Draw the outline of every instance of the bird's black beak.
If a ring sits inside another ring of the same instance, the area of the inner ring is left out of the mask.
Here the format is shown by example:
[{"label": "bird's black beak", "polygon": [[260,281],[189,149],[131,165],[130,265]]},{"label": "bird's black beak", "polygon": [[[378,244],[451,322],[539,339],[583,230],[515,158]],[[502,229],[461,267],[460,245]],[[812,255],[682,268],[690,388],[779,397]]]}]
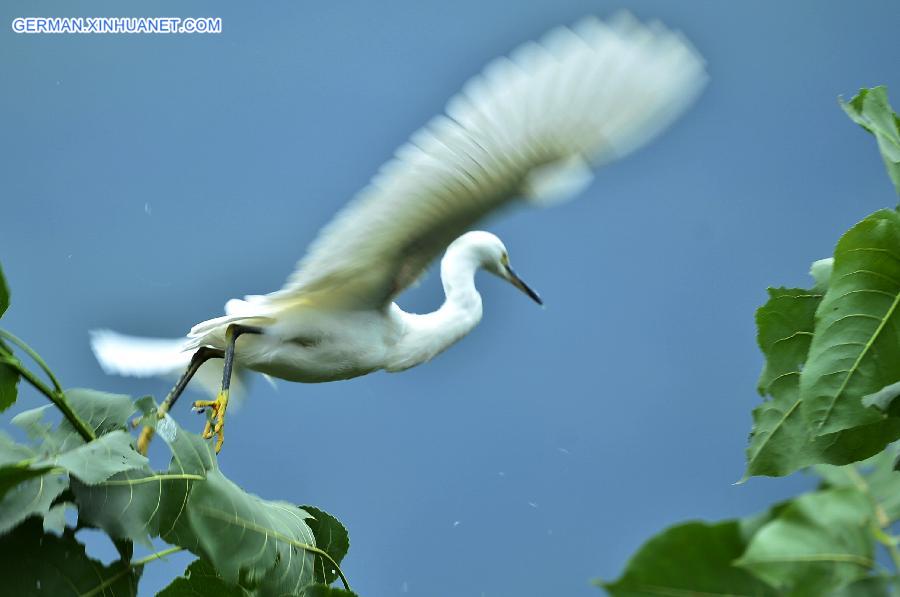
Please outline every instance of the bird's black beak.
[{"label": "bird's black beak", "polygon": [[508,277],[508,278],[511,283],[539,305],[543,305],[543,302],[540,296],[517,275],[512,268],[507,265],[505,267]]}]

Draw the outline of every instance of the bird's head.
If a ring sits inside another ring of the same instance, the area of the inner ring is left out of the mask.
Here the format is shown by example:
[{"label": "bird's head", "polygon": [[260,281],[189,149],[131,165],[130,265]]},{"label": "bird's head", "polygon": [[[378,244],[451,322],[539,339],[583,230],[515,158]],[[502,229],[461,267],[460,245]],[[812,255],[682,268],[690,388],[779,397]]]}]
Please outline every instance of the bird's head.
[{"label": "bird's head", "polygon": [[517,288],[538,304],[543,305],[541,297],[519,277],[510,265],[509,254],[503,242],[494,234],[482,231],[473,231],[462,236],[459,240],[473,249],[483,269],[505,280]]}]

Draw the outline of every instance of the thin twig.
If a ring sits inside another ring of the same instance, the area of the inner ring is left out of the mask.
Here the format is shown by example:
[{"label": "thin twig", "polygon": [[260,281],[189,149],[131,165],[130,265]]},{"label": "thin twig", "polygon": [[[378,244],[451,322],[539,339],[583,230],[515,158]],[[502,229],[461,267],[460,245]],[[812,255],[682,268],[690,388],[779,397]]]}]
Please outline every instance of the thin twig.
[{"label": "thin twig", "polygon": [[13,368],[34,387],[48,398],[63,414],[83,439],[87,442],[95,440],[96,436],[89,426],[81,420],[68,403],[63,392],[56,392],[45,384],[35,375],[22,364],[16,357],[4,355],[0,355],[0,362]]},{"label": "thin twig", "polygon": [[130,563],[131,567],[135,567],[142,566],[148,563],[164,557],[184,550],[185,548],[178,546],[174,546],[154,553],[137,560],[134,560]]},{"label": "thin twig", "polygon": [[28,356],[38,364],[51,381],[55,389],[58,393],[63,394],[63,390],[60,383],[44,360],[28,345],[16,336],[6,330],[0,329],[0,336],[8,340],[16,345],[21,349],[28,354]]},{"label": "thin twig", "polygon": [[175,546],[152,554],[140,559],[125,563],[124,567],[115,574],[107,578],[91,590],[85,593],[81,593],[79,597],[92,597],[98,594],[105,594],[105,589],[115,583],[125,575],[130,573],[132,569],[162,558],[166,556],[183,550],[183,547]]},{"label": "thin twig", "polygon": [[874,511],[876,520],[873,523],[873,536],[880,543],[884,545],[890,556],[896,571],[900,571],[900,551],[895,541],[883,530],[890,526],[891,521],[884,509],[872,493],[869,485],[865,478],[858,470],[855,465],[850,464],[846,469],[852,481],[856,486],[869,499]]}]

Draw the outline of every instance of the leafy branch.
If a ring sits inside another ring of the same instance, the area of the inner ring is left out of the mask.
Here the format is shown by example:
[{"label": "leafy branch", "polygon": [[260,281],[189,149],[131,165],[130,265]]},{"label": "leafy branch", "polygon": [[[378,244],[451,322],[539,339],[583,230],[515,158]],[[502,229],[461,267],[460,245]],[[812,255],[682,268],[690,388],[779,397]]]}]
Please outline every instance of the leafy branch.
[{"label": "leafy branch", "polygon": [[[757,386],[764,401],[754,410],[745,477],[786,475],[805,468],[822,479],[818,489],[783,502],[756,516],[714,523],[690,522],[674,526],[649,540],[632,558],[619,580],[599,584],[613,595],[746,595],[885,596],[900,593],[900,538],[890,532],[900,520],[900,473],[895,468],[900,449],[900,371],[900,211],[888,209],[876,212],[851,228],[838,242],[833,256],[812,264],[813,288],[770,288],[768,301],[756,311],[758,342],[766,361]],[[890,107],[885,87],[866,89],[841,106],[853,120],[875,136],[889,175],[900,194],[900,120]],[[876,555],[882,549],[894,570],[883,570]]]},{"label": "leafy branch", "polygon": [[20,348],[33,360],[39,365],[53,384],[53,388],[49,387],[21,363],[4,344],[0,344],[0,362],[12,368],[36,389],[47,397],[63,414],[85,441],[91,441],[97,438],[94,433],[78,416],[67,402],[65,395],[59,382],[46,363],[30,346],[11,333],[0,328],[0,338],[6,339]]},{"label": "leafy branch", "polygon": [[[19,443],[0,430],[0,573],[10,594],[31,594],[36,590],[55,595],[133,595],[145,565],[180,551],[189,551],[199,558],[161,594],[166,595],[296,595],[304,597],[353,596],[340,564],[349,547],[347,532],[338,520],[319,509],[263,499],[249,493],[224,476],[207,441],[180,428],[167,414],[161,420],[153,398],[138,399],[82,389],[64,389],[45,361],[28,345],[13,334],[0,329],[0,412],[12,406],[18,398],[17,385],[22,378],[50,400],[51,404],[19,413],[10,421],[26,433],[31,443]],[[163,439],[173,455],[167,471],[156,471],[135,448],[129,421],[135,413]],[[107,566],[90,558],[74,535],[80,528],[95,528],[107,533],[119,550],[120,559]],[[141,558],[132,559],[134,542],[149,547],[155,537],[171,545]],[[46,376],[47,383],[14,355],[13,346],[32,359]],[[0,317],[9,305],[9,291],[0,270]],[[63,420],[54,425],[44,419],[51,405],[63,413]],[[76,509],[79,521],[75,529],[65,525],[65,510]],[[343,589],[329,586],[339,580]]]},{"label": "leafy branch", "polygon": [[861,89],[857,95],[848,102],[839,99],[840,105],[852,120],[866,130],[874,135],[887,171],[898,194],[900,194],[900,119],[889,105],[886,86],[879,86],[869,89]]}]

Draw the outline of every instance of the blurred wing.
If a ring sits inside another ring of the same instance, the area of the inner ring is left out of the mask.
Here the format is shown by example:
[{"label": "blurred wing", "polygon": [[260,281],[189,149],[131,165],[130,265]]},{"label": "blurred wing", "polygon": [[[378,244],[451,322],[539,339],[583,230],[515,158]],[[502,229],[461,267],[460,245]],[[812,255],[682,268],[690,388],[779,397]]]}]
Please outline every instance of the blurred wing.
[{"label": "blurred wing", "polygon": [[496,60],[449,102],[446,116],[436,117],[402,146],[365,189],[321,231],[283,289],[264,297],[270,305],[304,304],[325,309],[379,308],[417,279],[437,255],[484,216],[517,198],[539,205],[570,197],[590,183],[593,167],[629,153],[659,133],[691,103],[706,82],[703,60],[684,38],[656,23],[644,25],[625,13],[607,23],[589,17],[571,28],[555,28],[538,43],[527,43],[507,57]]}]

